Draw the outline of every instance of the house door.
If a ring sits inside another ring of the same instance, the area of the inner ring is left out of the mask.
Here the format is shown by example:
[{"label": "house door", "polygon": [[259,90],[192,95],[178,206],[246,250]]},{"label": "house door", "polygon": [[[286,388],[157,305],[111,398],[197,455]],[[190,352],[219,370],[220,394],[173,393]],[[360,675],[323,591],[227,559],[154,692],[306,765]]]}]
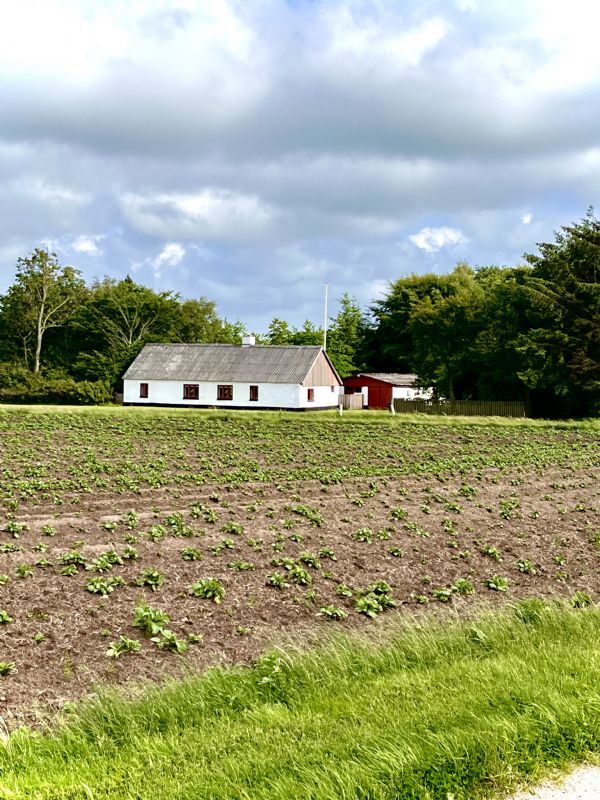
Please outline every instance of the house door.
[{"label": "house door", "polygon": [[392,400],[392,385],[383,385],[379,386],[375,385],[370,385],[368,393],[368,407],[371,409],[378,409],[389,408]]}]

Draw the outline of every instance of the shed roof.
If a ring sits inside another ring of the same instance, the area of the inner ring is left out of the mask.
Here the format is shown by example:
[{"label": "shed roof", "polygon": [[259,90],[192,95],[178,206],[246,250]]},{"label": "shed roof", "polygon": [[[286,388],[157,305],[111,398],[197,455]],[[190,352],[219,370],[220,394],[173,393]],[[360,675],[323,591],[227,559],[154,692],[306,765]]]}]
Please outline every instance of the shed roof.
[{"label": "shed roof", "polygon": [[187,381],[301,384],[321,354],[327,361],[337,378],[336,372],[327,355],[320,346],[247,346],[216,344],[192,344],[173,343],[169,344],[146,344],[124,375],[124,380],[176,380]]},{"label": "shed roof", "polygon": [[396,386],[406,386],[411,387],[417,382],[417,374],[385,373],[360,373],[357,377],[365,377],[384,382]]}]

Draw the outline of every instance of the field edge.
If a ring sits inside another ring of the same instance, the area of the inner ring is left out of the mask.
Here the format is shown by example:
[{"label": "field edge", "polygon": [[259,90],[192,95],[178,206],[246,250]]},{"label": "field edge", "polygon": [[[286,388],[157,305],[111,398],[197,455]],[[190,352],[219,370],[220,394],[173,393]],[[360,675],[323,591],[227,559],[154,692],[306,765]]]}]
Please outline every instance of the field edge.
[{"label": "field edge", "polygon": [[337,635],[324,644],[306,651],[275,649],[264,654],[250,667],[214,667],[203,674],[148,690],[130,701],[112,691],[70,707],[59,728],[44,735],[23,729],[7,737],[0,752],[1,798],[36,798],[40,800],[154,797],[156,782],[161,780],[161,800],[183,797],[279,798],[301,796],[322,800],[342,798],[461,800],[496,796],[546,776],[548,771],[582,761],[600,747],[600,608],[573,609],[562,603],[531,599],[466,620],[394,620],[381,629],[382,640],[374,646],[372,637],[355,634]]}]

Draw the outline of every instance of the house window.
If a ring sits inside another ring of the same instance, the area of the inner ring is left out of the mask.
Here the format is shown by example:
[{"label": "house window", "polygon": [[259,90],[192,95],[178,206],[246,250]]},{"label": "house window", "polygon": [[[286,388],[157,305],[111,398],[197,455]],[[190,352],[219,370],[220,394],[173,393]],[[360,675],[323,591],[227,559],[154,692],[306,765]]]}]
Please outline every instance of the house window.
[{"label": "house window", "polygon": [[308,388],[307,393],[307,401],[310,402],[314,402],[314,388]]},{"label": "house window", "polygon": [[259,397],[259,387],[256,385],[251,385],[249,388],[249,400],[252,401],[258,401]]},{"label": "house window", "polygon": [[218,385],[217,390],[217,400],[222,401],[229,401],[233,400],[233,385]]},{"label": "house window", "polygon": [[139,394],[140,398],[148,398],[148,383],[144,382],[140,384],[140,392]]},{"label": "house window", "polygon": [[183,399],[190,400],[199,400],[199,384],[183,384]]}]

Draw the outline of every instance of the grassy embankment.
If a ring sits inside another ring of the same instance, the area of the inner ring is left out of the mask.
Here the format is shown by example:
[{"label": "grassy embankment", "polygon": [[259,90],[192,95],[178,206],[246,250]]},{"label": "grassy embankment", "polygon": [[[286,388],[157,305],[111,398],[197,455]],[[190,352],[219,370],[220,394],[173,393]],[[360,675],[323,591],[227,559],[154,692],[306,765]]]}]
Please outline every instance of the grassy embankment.
[{"label": "grassy embankment", "polygon": [[522,777],[537,777],[546,766],[561,765],[600,748],[600,609],[571,610],[533,600],[488,617],[448,624],[402,624],[377,645],[355,638],[343,638],[312,652],[267,654],[253,669],[213,669],[201,677],[153,691],[131,702],[110,696],[78,708],[68,724],[47,737],[22,731],[12,735],[0,752],[0,797],[15,800],[144,799],[209,798],[356,800],[480,798],[514,785]]},{"label": "grassy embankment", "polygon": [[458,416],[432,415],[417,413],[398,413],[392,415],[389,411],[377,410],[344,411],[341,416],[337,410],[312,411],[308,412],[228,409],[224,408],[209,408],[107,405],[103,406],[63,405],[38,405],[0,404],[0,414],[19,412],[25,414],[73,414],[130,417],[140,416],[145,417],[191,416],[198,418],[274,421],[278,420],[301,421],[310,424],[311,420],[328,421],[340,424],[369,424],[373,423],[439,425],[446,427],[461,427],[465,426],[486,427],[541,428],[600,430],[600,418],[570,419],[562,420],[488,416]]}]

